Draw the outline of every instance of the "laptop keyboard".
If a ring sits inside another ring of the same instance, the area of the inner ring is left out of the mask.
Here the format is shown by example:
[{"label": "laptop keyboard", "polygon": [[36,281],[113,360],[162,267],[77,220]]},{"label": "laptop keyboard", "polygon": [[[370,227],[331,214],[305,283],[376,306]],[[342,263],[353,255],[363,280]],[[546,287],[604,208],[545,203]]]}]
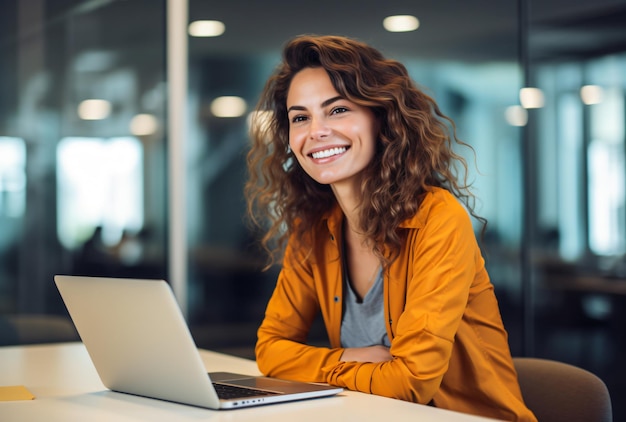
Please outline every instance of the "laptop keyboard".
[{"label": "laptop keyboard", "polygon": [[227,384],[217,383],[213,383],[215,389],[219,398],[222,399],[233,399],[246,397],[259,396],[263,396],[276,395],[276,393],[251,388],[247,388],[235,386]]}]

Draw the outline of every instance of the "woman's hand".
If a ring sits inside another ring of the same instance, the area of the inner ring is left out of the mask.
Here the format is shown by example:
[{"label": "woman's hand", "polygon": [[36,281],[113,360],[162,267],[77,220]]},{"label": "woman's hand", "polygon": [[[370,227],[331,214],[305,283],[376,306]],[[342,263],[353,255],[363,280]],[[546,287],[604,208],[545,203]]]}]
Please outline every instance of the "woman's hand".
[{"label": "woman's hand", "polygon": [[393,360],[393,358],[389,351],[389,348],[381,345],[376,345],[374,346],[356,348],[346,348],[340,358],[341,361],[364,362],[380,362]]}]

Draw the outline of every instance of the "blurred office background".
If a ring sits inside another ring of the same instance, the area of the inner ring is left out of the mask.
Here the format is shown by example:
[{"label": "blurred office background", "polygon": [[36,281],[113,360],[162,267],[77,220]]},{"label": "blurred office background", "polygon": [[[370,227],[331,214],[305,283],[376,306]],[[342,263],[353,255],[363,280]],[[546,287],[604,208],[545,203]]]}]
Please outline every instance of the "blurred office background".
[{"label": "blurred office background", "polygon": [[[551,358],[581,366],[601,376],[616,399],[626,393],[626,313],[626,144],[625,140],[626,40],[626,0],[417,0],[314,2],[231,0],[0,0],[0,345],[45,341],[33,327],[49,323],[46,334],[63,326],[68,317],[52,281],[56,273],[168,279],[172,284],[199,346],[252,357],[255,335],[278,270],[260,271],[265,261],[255,245],[258,235],[245,224],[243,194],[249,115],[286,39],[301,33],[338,34],[360,38],[405,63],[416,81],[435,97],[444,112],[456,121],[459,136],[475,148],[476,159],[470,173],[479,199],[476,210],[490,221],[482,246],[509,334],[513,354]],[[385,16],[412,15],[420,20],[417,30],[393,33],[382,26]],[[626,420],[626,404],[614,399],[615,420]],[[58,338],[74,338],[71,329]]]}]

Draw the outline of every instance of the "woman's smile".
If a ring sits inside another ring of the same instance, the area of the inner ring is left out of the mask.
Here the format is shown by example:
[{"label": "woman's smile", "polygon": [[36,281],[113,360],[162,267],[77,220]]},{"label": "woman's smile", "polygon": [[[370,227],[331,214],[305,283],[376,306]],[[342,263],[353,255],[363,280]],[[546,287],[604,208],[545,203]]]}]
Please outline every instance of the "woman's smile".
[{"label": "woman's smile", "polygon": [[313,159],[318,160],[322,160],[327,158],[334,157],[344,154],[348,149],[348,147],[335,147],[327,149],[320,150],[313,152],[309,154]]}]

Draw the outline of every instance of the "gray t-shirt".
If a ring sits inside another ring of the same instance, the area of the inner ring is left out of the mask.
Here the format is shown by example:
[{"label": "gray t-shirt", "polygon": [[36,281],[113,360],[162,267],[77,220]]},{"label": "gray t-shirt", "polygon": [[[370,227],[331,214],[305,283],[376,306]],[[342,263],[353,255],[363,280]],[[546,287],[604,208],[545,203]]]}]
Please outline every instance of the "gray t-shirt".
[{"label": "gray t-shirt", "polygon": [[384,305],[383,301],[384,291],[383,275],[382,270],[379,270],[373,285],[361,302],[353,290],[347,276],[344,277],[344,308],[341,329],[341,344],[343,348],[352,347],[365,347],[375,345],[381,345],[390,346],[390,342],[386,332],[384,320]]}]

